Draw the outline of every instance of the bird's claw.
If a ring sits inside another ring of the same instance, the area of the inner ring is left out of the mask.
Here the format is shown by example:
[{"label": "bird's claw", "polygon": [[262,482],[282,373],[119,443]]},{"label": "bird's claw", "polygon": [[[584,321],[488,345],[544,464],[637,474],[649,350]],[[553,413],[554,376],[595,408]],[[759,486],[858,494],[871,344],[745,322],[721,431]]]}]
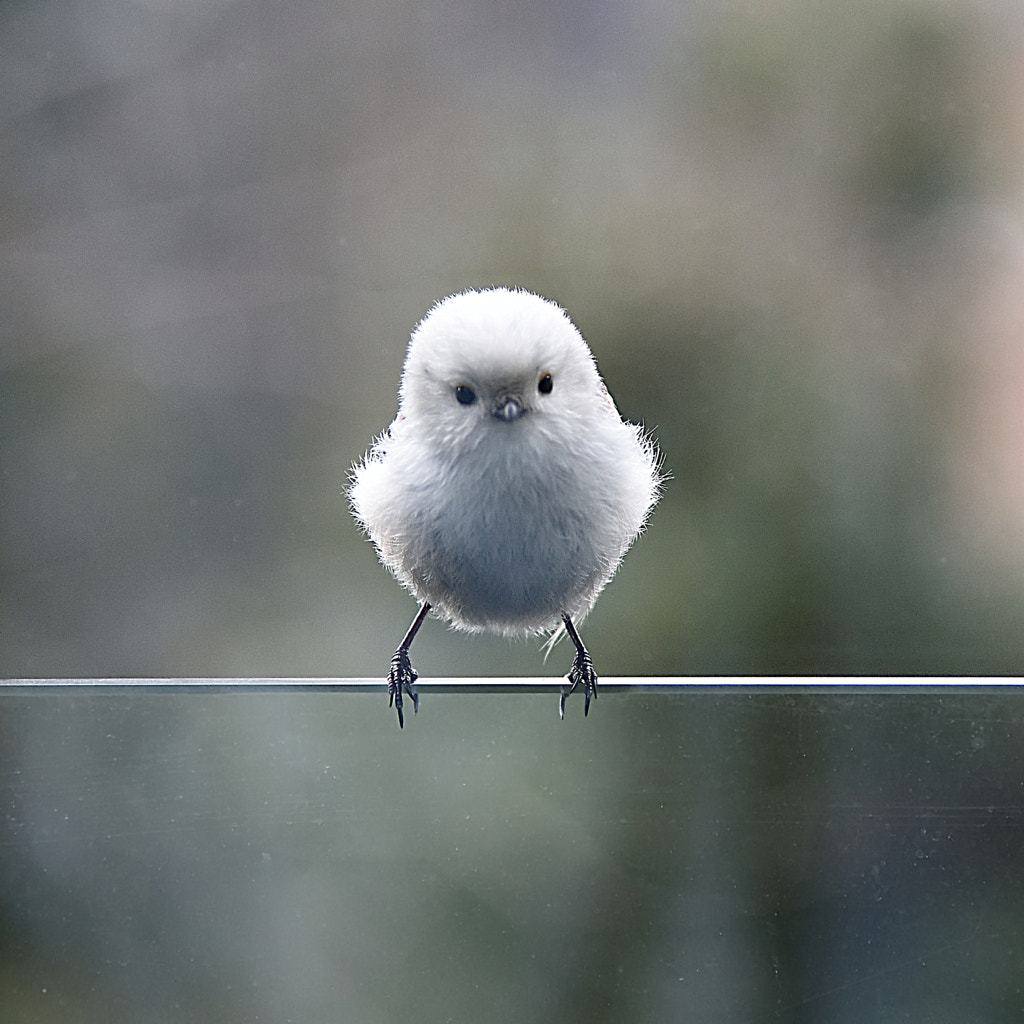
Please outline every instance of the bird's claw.
[{"label": "bird's claw", "polygon": [[560,692],[559,713],[563,721],[566,698],[582,686],[585,695],[584,714],[588,715],[591,699],[597,699],[597,689],[598,677],[589,654],[584,650],[578,652],[566,677],[569,686],[563,685]]},{"label": "bird's claw", "polygon": [[403,701],[403,692],[413,700],[414,714],[418,712],[418,696],[413,687],[418,676],[412,665],[408,651],[400,647],[392,658],[389,673],[388,683],[389,705],[396,708],[400,727],[404,728]]}]

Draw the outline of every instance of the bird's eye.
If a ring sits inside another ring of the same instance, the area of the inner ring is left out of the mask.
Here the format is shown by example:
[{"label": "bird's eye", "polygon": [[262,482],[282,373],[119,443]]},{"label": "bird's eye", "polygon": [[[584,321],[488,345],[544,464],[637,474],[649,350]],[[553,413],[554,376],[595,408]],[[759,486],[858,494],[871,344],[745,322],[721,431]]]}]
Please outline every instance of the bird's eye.
[{"label": "bird's eye", "polygon": [[542,394],[551,394],[553,387],[553,380],[550,373],[545,373],[540,378],[538,382],[538,391]]},{"label": "bird's eye", "polygon": [[465,385],[458,385],[455,389],[455,395],[458,402],[463,405],[470,405],[474,403],[476,399],[475,392],[469,387]]}]

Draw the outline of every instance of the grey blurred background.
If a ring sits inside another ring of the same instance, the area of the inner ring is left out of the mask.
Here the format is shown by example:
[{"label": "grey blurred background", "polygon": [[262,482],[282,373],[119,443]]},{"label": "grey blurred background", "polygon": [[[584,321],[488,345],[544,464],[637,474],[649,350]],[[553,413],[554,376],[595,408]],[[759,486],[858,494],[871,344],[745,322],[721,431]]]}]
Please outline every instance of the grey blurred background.
[{"label": "grey blurred background", "polygon": [[[605,672],[1018,672],[1024,650],[1024,413],[1022,409],[1024,16],[1016,4],[535,4],[31,3],[0,8],[3,511],[2,668],[5,675],[190,674],[376,675],[413,611],[346,516],[346,470],[392,418],[407,334],[437,298],[466,287],[518,283],[564,304],[588,339],[624,414],[654,429],[673,479],[651,528],[593,614],[587,631]],[[447,637],[436,628],[424,635],[433,672],[543,671],[534,646]]]},{"label": "grey blurred background", "polygon": [[[408,332],[436,299],[469,286],[523,285],[563,304],[588,340],[623,414],[654,430],[673,478],[649,529],[583,628],[600,673],[611,674],[818,673],[1020,673],[1024,644],[1024,10],[1007,0],[877,2],[499,3],[6,1],[0,5],[0,676],[288,675],[379,676],[415,610],[350,521],[344,497],[348,468],[391,419]],[[588,721],[558,722],[540,699],[432,700],[401,736],[378,698],[5,702],[0,708],[5,832],[0,840],[0,994],[14,1020],[648,1020],[1019,1020],[1021,1008],[1021,711],[1012,699],[600,702]],[[563,673],[564,649],[545,664],[536,644],[460,636],[430,622],[416,643],[423,675]]]}]

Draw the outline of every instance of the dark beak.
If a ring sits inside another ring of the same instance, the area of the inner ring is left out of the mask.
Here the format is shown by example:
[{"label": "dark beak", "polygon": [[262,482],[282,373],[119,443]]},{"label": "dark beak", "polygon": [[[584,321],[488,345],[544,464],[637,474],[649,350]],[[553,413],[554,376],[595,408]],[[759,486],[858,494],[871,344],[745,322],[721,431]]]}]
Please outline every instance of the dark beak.
[{"label": "dark beak", "polygon": [[526,410],[521,401],[515,395],[499,395],[491,409],[492,415],[505,422],[512,422],[524,414]]}]

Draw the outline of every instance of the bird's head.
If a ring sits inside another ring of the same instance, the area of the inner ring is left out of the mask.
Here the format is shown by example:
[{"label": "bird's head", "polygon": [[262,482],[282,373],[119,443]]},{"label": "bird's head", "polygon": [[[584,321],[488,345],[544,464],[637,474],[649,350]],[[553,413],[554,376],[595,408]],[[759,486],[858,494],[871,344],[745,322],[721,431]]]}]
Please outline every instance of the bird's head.
[{"label": "bird's head", "polygon": [[443,446],[523,443],[538,437],[571,440],[573,431],[611,404],[587,344],[560,307],[528,292],[498,288],[457,294],[438,303],[415,329],[411,338],[400,390],[401,412]]}]

